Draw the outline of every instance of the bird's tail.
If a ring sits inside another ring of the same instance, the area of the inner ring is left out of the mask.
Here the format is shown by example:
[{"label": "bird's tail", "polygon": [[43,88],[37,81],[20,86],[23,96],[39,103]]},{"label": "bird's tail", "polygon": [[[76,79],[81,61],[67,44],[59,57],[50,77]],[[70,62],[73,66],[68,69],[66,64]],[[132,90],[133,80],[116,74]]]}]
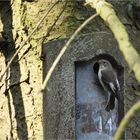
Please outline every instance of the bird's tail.
[{"label": "bird's tail", "polygon": [[108,102],[105,109],[106,109],[107,112],[109,112],[109,111],[114,109],[115,105],[115,96],[112,94],[111,94]]}]

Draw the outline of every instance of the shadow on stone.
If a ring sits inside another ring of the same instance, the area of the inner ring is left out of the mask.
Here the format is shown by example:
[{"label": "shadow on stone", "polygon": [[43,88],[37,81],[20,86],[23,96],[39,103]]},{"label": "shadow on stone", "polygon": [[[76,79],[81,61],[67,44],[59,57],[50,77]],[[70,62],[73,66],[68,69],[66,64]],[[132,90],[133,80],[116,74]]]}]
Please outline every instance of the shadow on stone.
[{"label": "shadow on stone", "polygon": [[[13,122],[12,113],[13,115],[11,104],[14,106],[15,116],[14,116],[16,119],[17,127],[16,127],[18,139],[24,139],[24,140],[28,139],[28,133],[26,121],[25,116],[25,110],[23,101],[22,94],[20,86],[20,77],[21,75],[20,70],[20,66],[18,62],[18,56],[17,56],[12,64],[11,64],[9,73],[7,71],[7,75],[6,78],[10,74],[9,80],[10,84],[7,83],[6,86],[10,86],[8,88],[10,89],[10,93],[7,92],[9,91],[6,91],[5,95],[7,96],[8,100],[9,113],[11,128],[10,127],[11,138],[9,139],[13,139],[13,132],[15,128],[13,126]],[[3,26],[3,34],[7,41],[4,44],[0,44],[4,47],[1,48],[1,52],[2,52],[5,58],[5,63],[7,64],[10,59],[16,51],[15,44],[13,39],[12,28],[12,21],[13,23],[12,14],[11,3],[7,1],[1,1],[0,4],[0,13],[1,19]],[[15,84],[14,86],[15,80],[17,84]],[[11,92],[11,96],[8,94],[10,94]],[[12,99],[10,98],[11,97],[12,97]],[[12,101],[12,103],[10,102]]]}]

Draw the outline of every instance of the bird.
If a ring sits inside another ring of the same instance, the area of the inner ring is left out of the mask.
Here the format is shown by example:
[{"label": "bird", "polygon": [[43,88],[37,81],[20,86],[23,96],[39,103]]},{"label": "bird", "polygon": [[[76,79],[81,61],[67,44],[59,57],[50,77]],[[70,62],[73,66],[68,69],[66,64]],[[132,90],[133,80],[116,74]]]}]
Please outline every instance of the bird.
[{"label": "bird", "polygon": [[98,60],[99,67],[98,74],[98,78],[100,83],[104,90],[107,94],[107,99],[108,97],[107,102],[105,108],[106,111],[108,112],[114,109],[115,105],[115,99],[116,97],[119,102],[119,96],[118,92],[120,91],[120,83],[119,83],[116,70],[112,67],[112,65],[109,61],[104,59],[99,59],[101,60]]}]

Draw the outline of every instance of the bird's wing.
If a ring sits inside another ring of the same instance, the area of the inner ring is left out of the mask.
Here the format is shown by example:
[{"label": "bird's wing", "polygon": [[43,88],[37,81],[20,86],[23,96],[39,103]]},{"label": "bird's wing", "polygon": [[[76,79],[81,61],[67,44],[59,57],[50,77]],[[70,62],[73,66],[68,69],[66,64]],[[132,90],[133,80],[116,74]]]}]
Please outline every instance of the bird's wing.
[{"label": "bird's wing", "polygon": [[115,92],[120,90],[120,86],[118,81],[116,73],[112,70],[108,69],[104,69],[106,70],[102,70],[101,73],[102,77],[101,75],[102,81],[106,84],[108,84],[112,91],[115,93]]},{"label": "bird's wing", "polygon": [[120,85],[118,79],[116,79],[116,82],[117,86],[119,92],[120,90]]},{"label": "bird's wing", "polygon": [[108,83],[112,82],[116,80],[116,76],[115,72],[111,71],[113,70],[104,69],[106,70],[102,70],[101,73],[103,82]]}]

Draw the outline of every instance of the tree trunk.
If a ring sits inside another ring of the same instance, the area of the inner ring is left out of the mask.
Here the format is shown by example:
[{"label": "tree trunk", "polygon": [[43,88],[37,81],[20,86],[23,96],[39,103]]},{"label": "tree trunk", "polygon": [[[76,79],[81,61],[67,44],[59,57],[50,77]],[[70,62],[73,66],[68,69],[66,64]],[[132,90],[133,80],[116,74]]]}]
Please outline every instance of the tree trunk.
[{"label": "tree trunk", "polygon": [[[65,37],[70,34],[76,29],[76,25],[73,21],[73,17],[74,13],[73,8],[75,4],[74,1],[68,2],[67,7],[61,16],[59,20],[49,36],[46,38],[45,42],[41,42],[43,37],[56,19],[59,14],[64,7],[65,2],[59,2],[52,10],[41,25],[22,49],[18,55],[14,60],[6,74],[0,84],[1,87],[0,100],[0,137],[1,140],[8,139],[35,139],[39,140],[43,139],[43,106],[42,94],[39,94],[39,90],[41,86],[43,78],[42,73],[42,62],[40,58],[42,48],[42,44],[50,40],[60,37]],[[19,44],[24,40],[25,40],[49,7],[53,4],[53,0],[43,0],[30,2],[28,1],[16,0],[12,2],[0,2],[0,9],[1,23],[0,30],[2,33],[2,37],[7,41],[1,41],[0,48],[1,52],[1,56],[0,62],[1,66],[0,69],[2,74],[7,64],[17,49]]]}]

